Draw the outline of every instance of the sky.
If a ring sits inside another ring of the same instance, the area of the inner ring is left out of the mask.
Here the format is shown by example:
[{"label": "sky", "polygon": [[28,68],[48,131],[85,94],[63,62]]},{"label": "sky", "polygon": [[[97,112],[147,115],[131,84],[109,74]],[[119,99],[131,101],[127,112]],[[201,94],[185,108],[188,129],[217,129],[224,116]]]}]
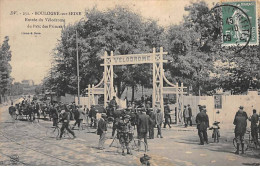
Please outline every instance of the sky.
[{"label": "sky", "polygon": [[[12,62],[11,60],[12,71],[11,75],[14,79],[14,81],[19,82],[25,79],[31,79],[38,85],[46,75],[51,66],[52,58],[51,54],[60,37],[61,29],[59,28],[35,28],[33,26],[46,24],[59,25],[65,25],[61,22],[56,23],[44,21],[43,22],[27,21],[30,19],[43,19],[47,18],[66,19],[65,24],[73,23],[80,20],[85,15],[63,16],[58,16],[36,15],[36,12],[44,11],[46,12],[51,11],[57,11],[66,13],[69,12],[80,12],[84,13],[85,9],[93,8],[95,5],[99,10],[104,10],[115,7],[117,5],[127,6],[134,11],[140,13],[143,17],[148,18],[156,19],[161,26],[168,26],[171,24],[177,24],[181,22],[185,13],[184,7],[190,4],[190,0],[126,0],[122,1],[114,0],[74,0],[72,1],[62,0],[0,0],[0,39],[2,43],[5,36],[9,36],[12,55]],[[41,34],[33,35],[25,34],[29,32],[36,32]],[[214,0],[208,0],[211,5]],[[32,26],[33,28],[27,28],[28,25]]]}]

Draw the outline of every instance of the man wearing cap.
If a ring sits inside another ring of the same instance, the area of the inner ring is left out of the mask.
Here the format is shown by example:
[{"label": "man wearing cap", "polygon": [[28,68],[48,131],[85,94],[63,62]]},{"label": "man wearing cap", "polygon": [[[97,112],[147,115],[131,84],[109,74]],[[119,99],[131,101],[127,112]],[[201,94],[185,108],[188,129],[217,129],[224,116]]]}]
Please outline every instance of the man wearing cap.
[{"label": "man wearing cap", "polygon": [[208,115],[206,113],[206,106],[201,106],[201,111],[197,114],[196,119],[197,126],[199,138],[200,138],[200,145],[204,145],[204,140],[208,145],[208,140],[207,129],[209,126],[209,122]]},{"label": "man wearing cap", "polygon": [[249,117],[249,121],[251,121],[251,134],[255,144],[256,145],[260,144],[258,142],[258,125],[257,125],[259,120],[259,116],[256,112],[256,109],[253,109],[253,115],[252,115],[250,119]]},{"label": "man wearing cap", "polygon": [[105,119],[107,116],[105,113],[102,113],[98,123],[97,135],[100,135],[99,143],[98,147],[100,148],[98,149],[104,149],[104,144],[107,131],[107,123]]},{"label": "man wearing cap", "polygon": [[239,109],[236,114],[234,120],[233,124],[235,125],[235,137],[237,145],[237,149],[235,153],[235,154],[239,154],[239,147],[241,143],[242,153],[243,155],[244,153],[244,137],[246,130],[247,125],[247,121],[248,117],[246,112],[244,111],[243,110],[243,106],[240,106]]},{"label": "man wearing cap", "polygon": [[118,129],[117,127],[118,133],[119,141],[121,145],[122,149],[122,155],[124,156],[125,154],[124,149],[127,149],[127,154],[132,154],[130,149],[129,146],[130,141],[133,139],[133,130],[130,120],[130,115],[126,115],[123,117],[124,118],[120,120],[118,124]]}]

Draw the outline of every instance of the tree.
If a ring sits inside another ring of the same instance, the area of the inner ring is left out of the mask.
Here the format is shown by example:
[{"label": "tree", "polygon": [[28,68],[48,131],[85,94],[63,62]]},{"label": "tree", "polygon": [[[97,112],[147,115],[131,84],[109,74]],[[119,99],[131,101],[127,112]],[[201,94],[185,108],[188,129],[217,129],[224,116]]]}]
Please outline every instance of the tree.
[{"label": "tree", "polygon": [[201,1],[192,3],[184,9],[188,12],[188,16],[184,16],[184,22],[179,25],[172,25],[166,33],[167,41],[167,51],[168,51],[172,61],[170,64],[166,65],[166,71],[170,72],[171,77],[168,77],[170,80],[173,76],[172,81],[177,82],[183,82],[185,86],[192,86],[195,94],[199,94],[201,90],[202,94],[207,94],[207,92],[213,90],[216,86],[210,82],[215,79],[209,75],[214,71],[214,56],[216,53],[215,48],[215,44],[219,36],[219,32],[218,28],[214,27],[214,18],[215,16],[209,13],[210,10],[205,2]]},{"label": "tree", "polygon": [[[0,92],[2,97],[4,97],[10,89],[11,83],[12,83],[12,79],[10,75],[12,69],[10,63],[12,55],[10,49],[10,47],[8,43],[9,42],[9,38],[10,37],[6,36],[1,46],[0,51]],[[1,103],[1,99],[0,101]]]},{"label": "tree", "polygon": [[[51,86],[57,90],[59,94],[70,93],[75,94],[77,90],[76,71],[76,43],[75,32],[78,31],[78,38],[80,62],[80,83],[81,93],[86,88],[88,84],[96,84],[102,79],[104,68],[99,64],[104,63],[100,56],[103,56],[106,50],[110,56],[110,51],[114,51],[114,55],[119,55],[138,53],[151,52],[153,47],[158,47],[162,45],[161,35],[163,34],[163,28],[159,27],[155,21],[151,20],[145,20],[139,15],[126,8],[116,7],[105,12],[99,11],[96,8],[86,11],[86,17],[85,21],[81,21],[72,25],[68,25],[62,32],[61,39],[58,43],[54,51],[54,57],[56,64],[52,68],[53,75],[48,77],[46,82]],[[147,77],[149,77],[151,71],[147,71],[151,67],[148,65],[128,65],[126,66],[115,66],[114,71],[116,75],[114,80],[117,87],[118,95],[120,97],[126,87],[130,86],[134,88],[137,84],[148,85]]]}]

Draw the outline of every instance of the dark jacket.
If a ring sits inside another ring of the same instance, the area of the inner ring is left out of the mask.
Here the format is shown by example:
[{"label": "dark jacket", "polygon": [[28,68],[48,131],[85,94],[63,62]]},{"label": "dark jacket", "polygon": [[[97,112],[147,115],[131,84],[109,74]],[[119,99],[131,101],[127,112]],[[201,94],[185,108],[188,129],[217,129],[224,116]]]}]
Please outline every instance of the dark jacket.
[{"label": "dark jacket", "polygon": [[102,135],[106,130],[107,132],[107,122],[102,118],[101,117],[98,123],[97,135]]},{"label": "dark jacket", "polygon": [[257,124],[259,120],[259,115],[255,113],[251,116],[251,119],[249,119],[251,122],[251,129],[256,128],[257,128]]},{"label": "dark jacket", "polygon": [[192,111],[191,107],[188,107],[189,117],[192,117]]},{"label": "dark jacket", "polygon": [[206,110],[203,110],[199,113],[198,113],[196,117],[197,129],[202,131],[207,129],[209,126],[209,121],[208,116],[205,111]]},{"label": "dark jacket", "polygon": [[10,106],[9,109],[9,113],[12,114],[16,111],[16,108],[14,106]]},{"label": "dark jacket", "polygon": [[164,106],[164,108],[165,118],[169,118],[170,116],[170,109],[169,105],[168,105]]},{"label": "dark jacket", "polygon": [[149,124],[150,128],[153,128],[155,125],[156,117],[153,111],[150,112],[149,120]]},{"label": "dark jacket", "polygon": [[64,123],[69,123],[70,121],[70,112],[69,111],[61,110],[64,111],[61,115],[61,120],[59,121],[62,121]]},{"label": "dark jacket", "polygon": [[141,133],[147,133],[149,130],[149,116],[145,114],[143,114],[143,113],[139,115],[137,124],[138,128],[138,132]]},{"label": "dark jacket", "polygon": [[96,115],[97,113],[95,108],[91,108],[89,112],[89,117],[91,118],[92,117],[96,118]]},{"label": "dark jacket", "polygon": [[247,121],[248,117],[246,113],[247,112],[242,111],[244,110],[240,110],[236,113],[233,124],[235,125],[235,130],[234,132],[238,134],[245,134],[247,125]]},{"label": "dark jacket", "polygon": [[50,114],[51,113],[53,119],[58,119],[58,112],[56,108],[52,107],[50,110]]}]

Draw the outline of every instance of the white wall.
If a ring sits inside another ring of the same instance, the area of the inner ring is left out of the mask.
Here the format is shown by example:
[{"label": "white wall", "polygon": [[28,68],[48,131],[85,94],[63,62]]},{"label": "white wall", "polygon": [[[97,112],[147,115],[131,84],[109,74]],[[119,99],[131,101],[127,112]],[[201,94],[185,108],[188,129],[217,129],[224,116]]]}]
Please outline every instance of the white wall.
[{"label": "white wall", "polygon": [[[190,104],[192,108],[193,112],[193,119],[195,119],[196,115],[199,112],[197,104],[204,105],[206,105],[207,109],[207,113],[209,117],[210,122],[210,126],[215,120],[221,122],[221,126],[225,128],[232,128],[234,127],[233,122],[235,114],[240,106],[244,106],[244,110],[247,112],[248,116],[252,116],[252,110],[255,109],[257,110],[257,113],[260,113],[260,96],[256,94],[249,93],[248,95],[236,95],[222,96],[222,109],[215,109],[214,106],[214,96],[184,96],[184,105]],[[219,110],[219,114],[215,113]],[[251,123],[248,123],[248,127],[249,125]]]}]

